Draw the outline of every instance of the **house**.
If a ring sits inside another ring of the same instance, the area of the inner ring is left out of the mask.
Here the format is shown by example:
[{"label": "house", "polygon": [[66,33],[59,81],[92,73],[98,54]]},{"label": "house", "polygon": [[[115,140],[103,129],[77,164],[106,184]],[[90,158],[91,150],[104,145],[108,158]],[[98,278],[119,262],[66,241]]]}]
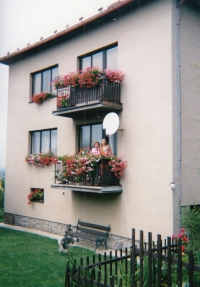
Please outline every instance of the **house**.
[{"label": "house", "polygon": [[[9,65],[9,88],[7,138],[5,211],[5,223],[20,225],[51,232],[62,233],[65,223],[75,225],[79,219],[104,225],[111,224],[111,234],[130,239],[132,228],[161,234],[165,237],[178,232],[180,227],[180,211],[182,206],[200,204],[199,187],[200,147],[199,118],[200,96],[197,92],[198,81],[195,77],[199,72],[194,63],[200,62],[200,12],[198,0],[183,1],[167,0],[128,0],[117,2],[98,14],[48,38],[1,58],[0,63]],[[25,158],[28,154],[51,151],[60,156],[76,154],[83,146],[91,146],[95,140],[101,140],[105,133],[102,128],[104,117],[111,112],[117,113],[120,121],[119,129],[115,134],[107,139],[117,155],[123,155],[128,164],[118,186],[107,187],[83,186],[58,183],[54,181],[55,165],[40,167],[27,164]],[[126,76],[120,87],[120,101],[116,102],[108,97],[113,93],[109,89],[99,100],[85,100],[83,92],[73,94],[73,89],[63,94],[65,89],[59,89],[59,96],[67,95],[80,101],[60,109],[57,105],[57,92],[49,85],[57,75],[64,75],[97,65],[101,69],[109,68],[121,70]],[[36,188],[44,192],[44,203],[36,202],[28,205],[27,195]],[[33,103],[32,96],[44,91],[54,92],[55,96],[41,104]]]}]

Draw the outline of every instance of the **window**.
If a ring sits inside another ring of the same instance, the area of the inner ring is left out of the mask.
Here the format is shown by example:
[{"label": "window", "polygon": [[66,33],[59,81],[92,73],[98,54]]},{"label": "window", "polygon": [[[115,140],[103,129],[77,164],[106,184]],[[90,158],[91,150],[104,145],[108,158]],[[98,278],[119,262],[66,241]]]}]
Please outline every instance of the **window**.
[{"label": "window", "polygon": [[84,70],[89,67],[98,67],[98,68],[103,70],[107,68],[113,69],[117,69],[118,67],[118,48],[116,44],[112,46],[111,46],[90,54],[88,54],[80,58],[80,70]]},{"label": "window", "polygon": [[51,151],[55,154],[57,154],[57,129],[52,129],[48,130],[44,130],[31,132],[31,153],[33,154],[37,154],[41,152],[46,152]]},{"label": "window", "polygon": [[32,94],[38,94],[42,92],[48,92],[55,93],[55,90],[52,90],[51,82],[58,74],[58,68],[57,66],[32,74]]},{"label": "window", "polygon": [[92,124],[90,125],[80,126],[79,129],[80,140],[79,143],[79,149],[84,149],[82,148],[90,149],[94,146],[94,142],[97,141],[101,143],[102,138],[106,138],[106,140],[109,144],[112,150],[113,154],[117,155],[117,144],[116,146],[117,140],[117,133],[114,134],[108,137],[105,136],[105,132],[103,129],[103,125],[101,124]]}]

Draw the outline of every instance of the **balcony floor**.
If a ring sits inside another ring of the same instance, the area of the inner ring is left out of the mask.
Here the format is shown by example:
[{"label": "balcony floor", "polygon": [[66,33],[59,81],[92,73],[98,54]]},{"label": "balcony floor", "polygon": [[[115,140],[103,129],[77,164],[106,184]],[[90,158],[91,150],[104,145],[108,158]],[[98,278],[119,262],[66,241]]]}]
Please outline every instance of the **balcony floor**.
[{"label": "balcony floor", "polygon": [[107,101],[100,101],[102,102],[96,101],[98,102],[91,102],[84,104],[80,104],[72,107],[62,108],[59,109],[52,112],[53,115],[58,116],[73,118],[82,118],[86,116],[95,116],[104,115],[110,112],[115,112],[117,113],[123,110],[123,106],[122,104],[118,104]]},{"label": "balcony floor", "polygon": [[122,186],[86,186],[75,185],[61,184],[51,184],[52,189],[53,188],[58,188],[65,189],[67,188],[72,190],[70,191],[79,192],[91,193],[100,194],[112,194],[121,193],[123,190]]}]

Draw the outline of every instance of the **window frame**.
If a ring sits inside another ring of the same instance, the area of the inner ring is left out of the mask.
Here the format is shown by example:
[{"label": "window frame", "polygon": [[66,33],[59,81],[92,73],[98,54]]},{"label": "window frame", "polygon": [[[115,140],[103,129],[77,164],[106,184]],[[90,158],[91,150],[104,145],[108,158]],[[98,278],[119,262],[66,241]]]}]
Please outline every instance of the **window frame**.
[{"label": "window frame", "polygon": [[[41,80],[40,93],[42,92],[46,92],[44,91],[43,90],[43,84],[44,80],[43,77],[43,73],[49,71],[51,72],[50,81],[50,90],[51,94],[53,90],[52,87],[51,83],[53,80],[53,69],[57,68],[58,70],[58,65],[54,65],[54,66],[49,67],[38,71],[31,74],[32,82],[32,91],[31,89],[32,97],[35,93],[36,94],[38,93],[34,92],[34,76],[37,75],[41,74]],[[56,97],[56,94],[55,95]]]},{"label": "window frame", "polygon": [[[39,142],[40,140],[39,147],[39,153],[43,152],[45,152],[41,150],[42,146],[42,132],[48,131],[50,132],[49,137],[49,150],[47,151],[51,151],[51,140],[52,142],[51,133],[53,131],[58,131],[58,129],[56,128],[51,128],[51,129],[35,130],[30,132],[30,153],[33,154],[33,142],[32,137],[33,133],[38,133],[38,132],[40,133],[40,137]],[[56,145],[56,153],[54,153],[56,156],[57,152],[57,143]],[[58,138],[56,134],[56,143]]]},{"label": "window frame", "polygon": [[79,62],[79,67],[81,72],[82,70],[82,59],[89,57],[91,57],[91,63],[90,67],[93,67],[93,61],[92,56],[101,52],[103,52],[103,57],[102,70],[105,70],[107,67],[107,51],[112,49],[118,47],[118,43],[117,42],[105,47],[88,53],[83,55],[78,58]]}]

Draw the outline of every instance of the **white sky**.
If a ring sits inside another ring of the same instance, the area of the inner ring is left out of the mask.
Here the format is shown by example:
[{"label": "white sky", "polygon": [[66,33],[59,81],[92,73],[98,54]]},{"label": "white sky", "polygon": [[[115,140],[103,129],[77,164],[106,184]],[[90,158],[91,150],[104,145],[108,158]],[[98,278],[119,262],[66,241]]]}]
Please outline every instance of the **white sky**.
[{"label": "white sky", "polygon": [[[111,4],[118,0],[0,0],[0,57],[5,56],[9,52],[15,52],[18,48],[22,48],[26,47],[28,43],[32,44],[40,41],[40,37],[46,38],[54,34],[54,30],[60,31],[64,30],[67,24],[71,26],[79,22],[79,18],[82,17],[86,19],[98,13],[98,8],[103,7],[105,9]],[[9,69],[7,66],[0,64],[0,87],[1,85],[0,94],[0,168],[5,166],[6,140],[7,103],[8,85],[8,75]]]}]

